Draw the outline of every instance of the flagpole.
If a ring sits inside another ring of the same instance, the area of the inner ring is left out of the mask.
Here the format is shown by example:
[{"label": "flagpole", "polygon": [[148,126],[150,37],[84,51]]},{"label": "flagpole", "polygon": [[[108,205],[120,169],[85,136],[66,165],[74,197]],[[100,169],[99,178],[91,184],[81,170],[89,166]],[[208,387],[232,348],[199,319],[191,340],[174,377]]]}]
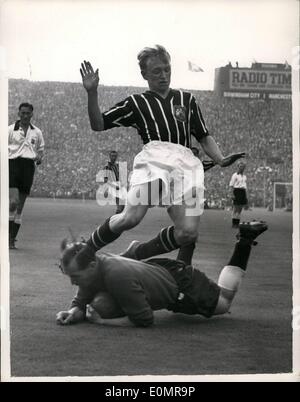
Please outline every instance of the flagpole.
[{"label": "flagpole", "polygon": [[27,55],[27,59],[29,70],[29,80],[32,81],[32,69],[30,61],[30,59]]}]

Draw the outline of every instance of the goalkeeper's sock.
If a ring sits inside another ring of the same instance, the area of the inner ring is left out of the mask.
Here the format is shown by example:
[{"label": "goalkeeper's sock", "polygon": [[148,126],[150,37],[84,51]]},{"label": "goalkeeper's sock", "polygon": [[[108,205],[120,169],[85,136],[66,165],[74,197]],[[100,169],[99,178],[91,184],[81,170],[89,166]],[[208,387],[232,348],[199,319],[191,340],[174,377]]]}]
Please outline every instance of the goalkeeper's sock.
[{"label": "goalkeeper's sock", "polygon": [[166,228],[162,229],[158,236],[148,242],[139,244],[135,250],[135,252],[137,259],[141,260],[149,258],[158,255],[170,252],[179,248],[181,246],[177,244],[174,234],[175,229],[174,226],[171,226]]},{"label": "goalkeeper's sock", "polygon": [[246,239],[240,239],[235,245],[234,251],[228,265],[236,266],[243,270],[244,271],[246,271],[248,262],[250,255],[251,251],[251,247],[250,242]]},{"label": "goalkeeper's sock", "polygon": [[248,240],[241,239],[236,243],[233,254],[227,266],[225,266],[221,273],[218,281],[218,285],[224,289],[234,293],[230,296],[233,298],[239,287],[244,277],[246,272],[247,266],[251,251],[251,246]]},{"label": "goalkeeper's sock", "polygon": [[186,245],[181,246],[178,253],[177,260],[181,260],[182,261],[187,265],[192,265],[192,261],[193,255],[195,248],[195,243],[191,243]]}]

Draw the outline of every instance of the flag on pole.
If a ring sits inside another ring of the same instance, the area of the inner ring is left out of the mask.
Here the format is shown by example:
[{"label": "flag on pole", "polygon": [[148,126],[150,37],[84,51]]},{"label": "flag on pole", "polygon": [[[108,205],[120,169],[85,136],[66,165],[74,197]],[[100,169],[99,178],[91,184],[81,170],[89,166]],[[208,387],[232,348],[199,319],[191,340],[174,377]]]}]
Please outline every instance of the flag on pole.
[{"label": "flag on pole", "polygon": [[190,61],[188,61],[188,70],[192,72],[204,72],[204,70],[202,68],[195,64]]}]

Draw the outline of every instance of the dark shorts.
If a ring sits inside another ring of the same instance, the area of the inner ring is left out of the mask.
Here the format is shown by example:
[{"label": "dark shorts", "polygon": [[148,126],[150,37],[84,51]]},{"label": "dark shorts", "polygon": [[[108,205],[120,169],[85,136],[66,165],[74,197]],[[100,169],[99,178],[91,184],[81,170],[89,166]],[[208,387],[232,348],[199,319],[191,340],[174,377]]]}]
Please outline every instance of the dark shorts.
[{"label": "dark shorts", "polygon": [[214,313],[217,306],[220,294],[220,287],[214,282],[209,279],[205,274],[191,266],[186,266],[182,261],[178,261],[165,258],[157,258],[146,261],[151,264],[162,266],[173,276],[178,285],[179,291],[180,293],[177,302],[168,309],[176,313],[182,313],[191,315],[200,314],[209,319]]},{"label": "dark shorts", "polygon": [[247,195],[246,190],[241,188],[235,188],[234,191],[234,205],[238,205],[243,206],[248,204]]},{"label": "dark shorts", "polygon": [[9,188],[17,188],[21,192],[29,195],[32,187],[35,169],[35,164],[33,160],[24,158],[17,158],[15,159],[9,159]]}]

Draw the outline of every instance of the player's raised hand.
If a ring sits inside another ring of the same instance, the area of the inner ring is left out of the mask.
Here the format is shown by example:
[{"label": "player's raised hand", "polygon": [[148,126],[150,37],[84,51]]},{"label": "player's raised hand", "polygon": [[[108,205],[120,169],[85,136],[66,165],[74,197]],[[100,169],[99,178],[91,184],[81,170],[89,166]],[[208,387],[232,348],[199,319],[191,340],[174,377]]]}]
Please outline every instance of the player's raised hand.
[{"label": "player's raised hand", "polygon": [[224,158],[221,163],[221,167],[227,167],[231,165],[237,161],[237,160],[245,157],[246,155],[245,151],[240,153],[232,154]]},{"label": "player's raised hand", "polygon": [[84,61],[81,65],[80,71],[84,88],[89,92],[94,90],[97,89],[99,82],[99,70],[94,71],[94,70],[90,62],[86,61]]}]

